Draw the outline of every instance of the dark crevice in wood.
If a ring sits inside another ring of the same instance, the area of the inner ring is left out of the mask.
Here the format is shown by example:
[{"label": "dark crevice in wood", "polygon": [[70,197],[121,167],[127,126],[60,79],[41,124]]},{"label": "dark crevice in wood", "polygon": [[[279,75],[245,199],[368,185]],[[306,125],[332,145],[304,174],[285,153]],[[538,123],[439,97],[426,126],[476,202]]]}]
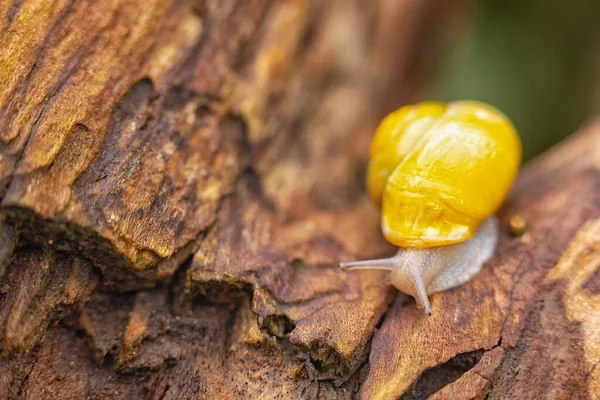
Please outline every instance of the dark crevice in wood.
[{"label": "dark crevice in wood", "polygon": [[178,266],[174,273],[168,286],[168,292],[167,301],[172,311],[175,315],[180,314],[182,310],[184,299],[186,295],[186,290],[187,274],[192,264],[193,255],[188,256],[182,264]]},{"label": "dark crevice in wood", "polygon": [[18,13],[22,7],[23,4],[25,0],[13,0],[13,2],[9,9],[9,10],[6,17],[7,21],[7,26],[10,26],[14,20],[14,18]]},{"label": "dark crevice in wood", "polygon": [[459,354],[446,362],[436,367],[426,370],[415,383],[411,390],[398,398],[404,400],[418,400],[427,399],[429,396],[445,386],[453,382],[476,365],[479,361],[485,352],[483,349],[473,351]]},{"label": "dark crevice in wood", "polygon": [[295,327],[295,323],[289,319],[286,315],[268,315],[263,321],[260,325],[268,334],[276,337],[281,338],[290,333]]}]

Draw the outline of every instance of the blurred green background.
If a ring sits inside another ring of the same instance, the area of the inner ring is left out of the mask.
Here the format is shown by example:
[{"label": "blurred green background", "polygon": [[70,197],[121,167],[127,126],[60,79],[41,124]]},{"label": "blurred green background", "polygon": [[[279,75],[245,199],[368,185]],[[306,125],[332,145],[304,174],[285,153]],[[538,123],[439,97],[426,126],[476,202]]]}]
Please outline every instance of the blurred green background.
[{"label": "blurred green background", "polygon": [[458,42],[450,48],[433,89],[431,97],[449,100],[466,98],[486,101],[502,110],[512,119],[523,139],[524,156],[527,160],[576,130],[597,111],[600,74],[600,0],[483,0],[471,19],[472,25],[463,30]]}]

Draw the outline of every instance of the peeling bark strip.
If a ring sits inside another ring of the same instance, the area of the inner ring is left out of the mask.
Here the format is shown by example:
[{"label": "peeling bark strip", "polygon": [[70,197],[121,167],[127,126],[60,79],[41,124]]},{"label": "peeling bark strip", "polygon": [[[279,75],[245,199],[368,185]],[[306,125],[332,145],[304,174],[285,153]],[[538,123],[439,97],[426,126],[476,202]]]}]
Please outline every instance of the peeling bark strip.
[{"label": "peeling bark strip", "polygon": [[250,398],[314,399],[405,398],[596,398],[600,392],[599,305],[600,159],[600,122],[526,168],[501,216],[505,223],[517,213],[532,227],[521,239],[504,234],[495,257],[478,277],[463,287],[433,296],[434,316],[425,319],[414,303],[381,285],[381,273],[342,272],[335,267],[340,259],[377,257],[393,251],[381,237],[378,213],[365,197],[363,178],[370,134],[381,114],[406,101],[418,86],[421,60],[442,26],[443,6],[456,7],[452,1],[282,0],[106,0],[0,0],[0,398],[38,399],[109,398],[113,399]]}]

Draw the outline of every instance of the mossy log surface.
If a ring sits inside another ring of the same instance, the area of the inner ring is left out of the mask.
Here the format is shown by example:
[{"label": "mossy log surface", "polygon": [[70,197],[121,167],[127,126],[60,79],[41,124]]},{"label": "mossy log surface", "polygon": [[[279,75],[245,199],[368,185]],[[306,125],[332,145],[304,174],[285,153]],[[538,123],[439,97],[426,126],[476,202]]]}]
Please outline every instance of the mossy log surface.
[{"label": "mossy log surface", "polygon": [[[31,0],[0,1],[0,399],[256,398],[343,399],[600,398],[600,147],[600,122],[592,123],[574,137],[526,166],[500,216],[504,228],[497,253],[477,277],[463,287],[431,296],[434,314],[427,318],[410,299],[383,285],[381,273],[339,271],[338,261],[386,256],[394,251],[381,236],[378,211],[366,199],[363,177],[371,132],[384,113],[414,97],[427,77],[428,68],[455,1],[354,1]],[[528,222],[527,232],[518,238],[508,235],[508,221],[517,214]]]}]

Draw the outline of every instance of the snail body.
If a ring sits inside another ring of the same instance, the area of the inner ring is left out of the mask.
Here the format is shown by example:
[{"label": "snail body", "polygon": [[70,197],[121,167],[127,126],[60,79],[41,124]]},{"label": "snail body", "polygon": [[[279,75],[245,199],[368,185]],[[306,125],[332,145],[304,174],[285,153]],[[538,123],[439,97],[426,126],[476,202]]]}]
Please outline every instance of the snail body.
[{"label": "snail body", "polygon": [[401,248],[392,258],[344,263],[339,265],[344,269],[385,269],[390,271],[389,280],[398,290],[413,296],[429,315],[431,310],[427,295],[463,284],[480,271],[483,265],[492,255],[497,243],[498,223],[494,214],[507,196],[518,171],[521,158],[521,146],[518,134],[506,116],[491,106],[475,101],[460,101],[447,104],[429,102],[403,107],[387,116],[376,130],[369,153],[370,161],[367,173],[367,186],[371,199],[382,211],[381,226],[385,239]]}]

